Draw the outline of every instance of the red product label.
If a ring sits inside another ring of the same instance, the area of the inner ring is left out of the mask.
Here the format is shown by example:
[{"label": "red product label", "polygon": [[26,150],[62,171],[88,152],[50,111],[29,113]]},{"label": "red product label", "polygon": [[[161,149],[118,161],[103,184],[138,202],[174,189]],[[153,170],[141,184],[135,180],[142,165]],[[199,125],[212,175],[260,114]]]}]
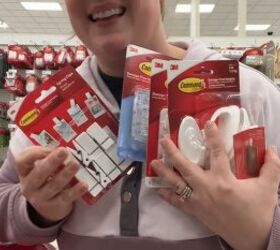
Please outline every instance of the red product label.
[{"label": "red product label", "polygon": [[209,119],[215,110],[223,106],[226,106],[234,104],[240,106],[239,100],[235,100],[229,101],[228,96],[240,92],[239,81],[239,65],[237,61],[228,60],[224,61],[207,61],[199,63],[194,66],[188,67],[187,62],[178,62],[170,66],[169,73],[172,77],[169,77],[168,94],[168,109],[170,122],[170,127],[171,137],[177,145],[178,128],[179,129],[182,119],[186,116],[191,116],[196,117],[201,128],[204,127],[204,123]]},{"label": "red product label", "polygon": [[151,64],[152,60],[156,58],[163,59],[171,59],[168,57],[155,52],[132,45],[130,45],[127,50],[127,55],[125,69],[124,77],[123,98],[125,98],[134,95],[135,91],[140,88],[141,89],[150,89],[151,78]]},{"label": "red product label", "polygon": [[259,176],[260,169],[264,163],[265,151],[265,142],[264,138],[265,138],[264,128],[254,128],[234,135],[234,144],[235,166],[235,174],[238,179],[245,179]]},{"label": "red product label", "polygon": [[130,166],[130,162],[124,161],[118,158],[116,154],[116,137],[118,130],[118,121],[105,105],[95,92],[71,66],[67,66],[41,85],[34,91],[25,98],[17,113],[15,121],[23,132],[28,136],[33,143],[48,147],[53,147],[62,146],[67,148],[81,164],[80,170],[76,177],[82,181],[86,181],[89,186],[89,191],[85,198],[87,202],[91,204],[96,202],[120,177],[124,175]]}]

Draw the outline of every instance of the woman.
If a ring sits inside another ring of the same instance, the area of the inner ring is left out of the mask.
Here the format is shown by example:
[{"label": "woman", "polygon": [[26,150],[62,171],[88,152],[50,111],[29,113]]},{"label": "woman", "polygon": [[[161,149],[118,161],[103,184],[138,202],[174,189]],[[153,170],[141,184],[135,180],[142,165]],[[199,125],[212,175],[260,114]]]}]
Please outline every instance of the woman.
[{"label": "woman", "polygon": [[[88,206],[78,199],[88,190],[82,182],[71,188],[67,185],[78,169],[78,162],[71,162],[49,182],[49,176],[63,163],[66,157],[65,149],[60,148],[52,151],[38,147],[33,147],[19,130],[12,140],[8,157],[0,173],[0,200],[1,222],[0,241],[9,241],[25,244],[48,242],[57,238],[60,249],[150,249],[182,249],[203,250],[230,249],[229,245],[235,249],[257,250],[262,249],[276,250],[280,248],[279,213],[277,191],[280,179],[280,163],[275,148],[268,149],[266,159],[259,178],[241,181],[236,180],[230,171],[228,159],[215,124],[208,122],[205,129],[208,148],[210,152],[210,171],[204,171],[188,161],[170,140],[166,139],[162,142],[163,149],[182,176],[182,178],[169,171],[158,160],[152,163],[154,170],[174,187],[175,192],[163,189],[159,191],[160,195],[141,184],[142,167],[138,165],[133,174],[125,179],[123,184],[119,183],[94,206]],[[73,27],[77,35],[95,55],[85,61],[78,71],[84,78],[100,95],[102,99],[114,113],[118,115],[126,48],[130,43],[154,50],[178,59],[197,60],[211,60],[223,59],[220,55],[206,48],[200,42],[168,44],[164,31],[161,12],[163,1],[139,0],[65,0]],[[280,94],[265,76],[241,64],[240,68],[241,80],[241,92],[246,93],[254,91],[261,93],[266,101],[265,110],[269,145],[279,146],[280,138],[276,130],[277,118],[272,119],[273,111],[280,103]],[[176,193],[183,194],[188,191],[182,202]]]}]

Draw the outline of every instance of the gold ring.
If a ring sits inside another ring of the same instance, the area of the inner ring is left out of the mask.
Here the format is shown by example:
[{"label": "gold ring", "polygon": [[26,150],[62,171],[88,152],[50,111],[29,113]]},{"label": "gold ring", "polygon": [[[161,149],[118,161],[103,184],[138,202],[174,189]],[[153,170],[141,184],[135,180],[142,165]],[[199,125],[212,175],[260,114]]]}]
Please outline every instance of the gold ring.
[{"label": "gold ring", "polygon": [[176,192],[177,196],[178,194],[179,199],[183,201],[189,199],[191,196],[193,191],[191,187],[187,185],[186,185],[184,189],[179,193]]}]

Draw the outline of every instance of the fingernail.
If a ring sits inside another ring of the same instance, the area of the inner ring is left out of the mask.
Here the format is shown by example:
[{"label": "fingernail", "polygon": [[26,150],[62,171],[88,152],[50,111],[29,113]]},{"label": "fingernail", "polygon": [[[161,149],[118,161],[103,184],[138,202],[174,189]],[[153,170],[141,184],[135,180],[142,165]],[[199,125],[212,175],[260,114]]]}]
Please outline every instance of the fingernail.
[{"label": "fingernail", "polygon": [[88,185],[85,183],[83,183],[82,190],[82,192],[87,192],[88,190]]},{"label": "fingernail", "polygon": [[208,130],[212,128],[213,128],[214,122],[210,120],[208,120],[205,124],[205,129]]},{"label": "fingernail", "polygon": [[154,169],[158,167],[158,161],[157,160],[153,160],[151,163],[151,167]]},{"label": "fingernail", "polygon": [[58,154],[58,158],[60,159],[64,159],[65,158],[67,154],[65,150],[64,149],[60,149],[60,152]]},{"label": "fingernail", "polygon": [[68,164],[70,164],[69,171],[72,172],[76,172],[77,171],[79,166],[77,164],[75,161],[73,161]]},{"label": "fingernail", "polygon": [[163,137],[164,138],[160,140],[160,142],[161,146],[165,147],[166,145],[170,140],[170,136],[167,135]]}]

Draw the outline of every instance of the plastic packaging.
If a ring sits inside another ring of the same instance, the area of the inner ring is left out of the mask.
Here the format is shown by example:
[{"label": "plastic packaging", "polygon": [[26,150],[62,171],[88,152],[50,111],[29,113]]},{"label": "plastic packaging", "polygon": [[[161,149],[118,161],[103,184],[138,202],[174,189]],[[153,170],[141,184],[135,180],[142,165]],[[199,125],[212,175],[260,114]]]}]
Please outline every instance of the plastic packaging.
[{"label": "plastic packaging", "polygon": [[26,87],[25,85],[26,93],[28,94],[35,90],[40,84],[41,81],[40,80],[35,74],[31,74],[26,76]]},{"label": "plastic packaging", "polygon": [[81,64],[89,55],[88,51],[86,47],[82,45],[75,47],[74,55],[74,59],[72,63],[72,66],[77,67],[81,65]]},{"label": "plastic packaging", "polygon": [[8,63],[12,65],[16,68],[21,69],[32,69],[33,67],[33,63],[34,59],[33,55],[27,46],[21,45],[14,44],[16,45],[8,45]]},{"label": "plastic packaging", "polygon": [[73,64],[75,55],[74,54],[73,50],[68,46],[64,46],[59,49],[55,58],[55,60],[56,64],[60,67],[63,67],[67,65],[68,64]]},{"label": "plastic packaging", "polygon": [[73,185],[79,181],[83,181],[88,184],[89,189],[83,198],[89,204],[94,204],[118,181],[127,173],[131,167],[132,162],[123,159],[117,156],[117,143],[118,121],[105,105],[95,92],[76,71],[73,67],[68,66],[57,73],[24,98],[22,102],[13,105],[8,112],[19,127],[34,144],[46,147],[55,148],[59,146],[64,147],[68,150],[69,156],[66,160],[65,164],[74,157],[80,164],[79,170],[70,184]]},{"label": "plastic packaging", "polygon": [[[264,103],[257,93],[244,93],[240,94],[239,75],[239,65],[237,61],[225,60],[200,62],[196,61],[167,61],[154,60],[152,66],[152,72],[151,101],[149,125],[148,158],[147,165],[146,184],[150,187],[161,187],[166,185],[153,171],[150,166],[151,160],[157,159],[158,154],[165,160],[161,152],[159,145],[155,147],[155,141],[160,139],[161,135],[155,136],[160,133],[161,119],[161,112],[168,110],[168,117],[170,133],[171,138],[185,156],[194,163],[205,169],[209,168],[209,162],[207,156],[207,146],[205,142],[204,127],[206,122],[210,120],[216,123],[223,139],[226,151],[231,163],[232,170],[238,179],[249,178],[257,176],[264,161],[265,143],[265,135],[263,126],[264,114]],[[155,70],[160,65],[162,65],[161,69]],[[168,98],[163,95],[167,91]],[[168,166],[168,162],[164,164]]]},{"label": "plastic packaging", "polygon": [[164,56],[156,52],[132,45],[129,45],[127,49],[125,72],[120,119],[120,123],[118,143],[118,155],[123,158],[142,162],[146,161],[146,148],[148,129],[149,103],[150,101],[151,61],[155,58],[170,59],[166,56]]},{"label": "plastic packaging", "polygon": [[55,60],[56,54],[57,54],[55,50],[52,46],[45,46],[43,49],[44,56],[43,57],[44,64],[46,69],[50,69],[53,70],[58,68],[58,66]]}]

